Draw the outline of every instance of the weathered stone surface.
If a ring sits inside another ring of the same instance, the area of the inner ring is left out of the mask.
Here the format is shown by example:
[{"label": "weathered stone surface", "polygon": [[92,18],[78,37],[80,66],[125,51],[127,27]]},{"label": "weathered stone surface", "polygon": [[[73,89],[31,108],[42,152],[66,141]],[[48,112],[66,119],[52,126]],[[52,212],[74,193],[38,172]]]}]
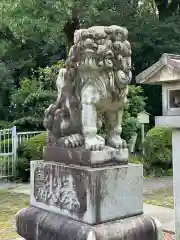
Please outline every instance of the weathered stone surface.
[{"label": "weathered stone surface", "polygon": [[180,102],[179,98],[180,92],[180,55],[164,53],[159,60],[159,61],[154,64],[147,69],[142,72],[137,76],[136,77],[136,82],[142,84],[149,84],[162,85],[162,107],[163,115],[166,116],[175,116],[180,115]]},{"label": "weathered stone surface", "polygon": [[62,163],[57,163],[38,161],[31,161],[31,188],[32,188],[30,201],[31,205],[57,213],[68,216],[74,219],[91,224],[95,224],[123,218],[143,213],[143,192],[142,194],[143,174],[142,165],[129,164],[127,165],[111,166],[95,168],[73,165],[66,165]]},{"label": "weathered stone surface", "polygon": [[107,146],[101,151],[93,151],[87,150],[83,148],[63,148],[51,146],[52,147],[45,147],[44,150],[44,161],[48,161],[65,163],[68,164],[78,164],[86,166],[96,166],[100,165],[104,163],[105,164],[127,164],[128,156],[128,150],[127,148],[123,149],[115,149]]},{"label": "weathered stone surface", "polygon": [[[116,149],[125,149],[127,144],[121,137],[122,129],[122,124],[123,110],[127,101],[128,85],[131,81],[132,76],[131,69],[131,46],[128,40],[128,32],[126,28],[114,25],[112,26],[96,26],[85,29],[76,30],[74,37],[74,43],[69,52],[65,69],[60,69],[57,81],[58,97],[55,103],[50,105],[45,112],[44,126],[51,132],[54,138],[53,141],[56,146],[73,148],[82,147],[88,150],[98,151],[104,149],[105,145],[110,146]],[[102,124],[102,118],[106,126],[107,133],[106,140],[97,134]]]},{"label": "weathered stone surface", "polygon": [[76,221],[64,216],[36,208],[30,207],[22,210],[17,214],[17,220],[16,225],[18,234],[28,240],[78,240],[116,240],[114,239],[125,240],[129,239],[136,240],[162,240],[162,233],[160,228],[156,226],[156,221],[150,217],[145,215],[141,215],[134,217],[124,219],[97,225],[92,226]]}]

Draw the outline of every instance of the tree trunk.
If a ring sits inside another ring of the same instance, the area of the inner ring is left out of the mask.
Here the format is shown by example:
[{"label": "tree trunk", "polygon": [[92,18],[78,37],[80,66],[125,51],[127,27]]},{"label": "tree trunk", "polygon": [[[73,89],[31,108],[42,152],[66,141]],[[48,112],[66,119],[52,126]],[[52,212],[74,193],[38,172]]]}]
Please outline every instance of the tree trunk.
[{"label": "tree trunk", "polygon": [[66,36],[67,41],[68,49],[73,45],[74,39],[74,32],[80,28],[79,13],[79,11],[75,6],[72,10],[72,17],[68,19],[64,27],[64,32]]},{"label": "tree trunk", "polygon": [[159,19],[162,20],[163,20],[169,17],[177,14],[180,6],[180,0],[171,0],[170,4],[168,0],[155,0],[156,5],[159,13]]}]

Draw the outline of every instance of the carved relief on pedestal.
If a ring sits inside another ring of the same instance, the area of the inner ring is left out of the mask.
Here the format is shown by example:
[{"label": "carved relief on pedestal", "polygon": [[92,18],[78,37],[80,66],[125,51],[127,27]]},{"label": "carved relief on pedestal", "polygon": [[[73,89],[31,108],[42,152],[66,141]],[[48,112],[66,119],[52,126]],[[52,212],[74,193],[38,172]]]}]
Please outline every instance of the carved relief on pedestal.
[{"label": "carved relief on pedestal", "polygon": [[63,169],[56,165],[52,165],[51,168],[47,167],[37,167],[34,171],[34,196],[37,202],[41,202],[42,203],[60,208],[62,210],[68,210],[69,212],[78,214],[86,212],[86,192],[84,184],[85,184],[85,179],[83,175],[79,176],[74,175],[74,174],[63,171]]}]

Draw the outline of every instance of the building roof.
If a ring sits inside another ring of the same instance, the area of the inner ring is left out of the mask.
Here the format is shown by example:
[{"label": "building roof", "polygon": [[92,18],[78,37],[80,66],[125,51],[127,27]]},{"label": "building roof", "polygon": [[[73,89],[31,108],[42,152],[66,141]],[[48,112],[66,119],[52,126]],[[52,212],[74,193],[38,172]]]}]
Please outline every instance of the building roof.
[{"label": "building roof", "polygon": [[136,83],[145,84],[161,84],[167,82],[180,81],[180,55],[170,54],[164,53],[159,60],[150,67],[145,70],[138,75],[136,77]]}]

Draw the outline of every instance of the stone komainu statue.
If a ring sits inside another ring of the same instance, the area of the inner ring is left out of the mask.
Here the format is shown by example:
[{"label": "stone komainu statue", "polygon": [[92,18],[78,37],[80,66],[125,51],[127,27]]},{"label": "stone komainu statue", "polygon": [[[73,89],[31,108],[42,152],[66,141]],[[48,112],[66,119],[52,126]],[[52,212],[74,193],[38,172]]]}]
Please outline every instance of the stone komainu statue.
[{"label": "stone komainu statue", "polygon": [[89,150],[100,150],[104,148],[105,144],[105,140],[101,137],[97,135],[97,131],[101,127],[102,117],[104,117],[107,130],[107,134],[106,145],[119,149],[127,147],[125,141],[121,139],[123,108],[127,100],[128,86],[131,80],[131,46],[127,39],[128,35],[127,29],[119,26],[110,26],[108,27],[99,26],[86,29],[76,30],[74,38],[74,44],[70,50],[65,69],[60,69],[59,75],[57,80],[58,96],[56,103],[49,106],[45,113],[44,125],[49,131],[50,135],[54,141],[54,145],[62,147],[79,147],[83,146]]}]

